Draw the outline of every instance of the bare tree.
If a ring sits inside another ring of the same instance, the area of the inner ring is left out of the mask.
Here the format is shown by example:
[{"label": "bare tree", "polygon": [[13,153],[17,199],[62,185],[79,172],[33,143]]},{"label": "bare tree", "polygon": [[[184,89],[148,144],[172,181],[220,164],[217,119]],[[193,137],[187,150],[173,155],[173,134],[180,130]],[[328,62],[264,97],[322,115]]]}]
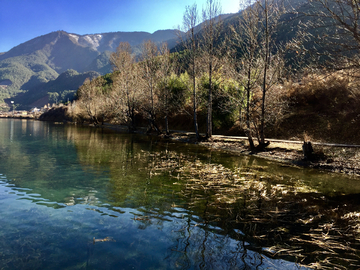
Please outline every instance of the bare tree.
[{"label": "bare tree", "polygon": [[207,4],[203,9],[202,16],[203,14],[203,27],[202,31],[203,45],[202,43],[204,56],[207,60],[207,67],[209,79],[208,99],[207,112],[207,122],[206,137],[211,139],[212,133],[212,108],[213,90],[212,79],[213,73],[218,67],[216,63],[219,51],[215,49],[218,44],[222,26],[222,24],[220,16],[221,12],[221,6],[219,0],[207,0]]},{"label": "bare tree", "polygon": [[192,81],[193,105],[193,115],[194,129],[196,136],[198,142],[200,138],[198,127],[197,114],[197,93],[196,89],[197,87],[196,83],[197,73],[197,64],[196,59],[198,55],[198,44],[197,37],[195,32],[195,28],[198,23],[198,14],[197,5],[193,4],[192,6],[186,6],[185,12],[183,16],[183,25],[182,29],[185,33],[184,36],[180,30],[179,33],[179,37],[183,46],[184,46],[188,55],[190,59],[189,63],[190,63],[189,73],[191,77]]},{"label": "bare tree", "polygon": [[114,82],[114,90],[117,100],[119,104],[118,109],[122,112],[120,116],[124,122],[128,125],[129,132],[134,132],[136,129],[136,125],[135,121],[136,111],[139,107],[140,91],[137,83],[138,81],[138,72],[137,68],[130,44],[126,42],[127,43],[120,43],[116,51],[111,54],[110,61],[112,64],[114,72],[116,75]]},{"label": "bare tree", "polygon": [[103,122],[108,115],[110,104],[111,99],[108,98],[108,93],[104,91],[103,85],[105,84],[104,78],[100,77],[92,80],[86,79],[83,85],[79,89],[77,93],[79,98],[79,105],[85,113],[91,123],[98,125]]},{"label": "bare tree", "polygon": [[308,0],[308,8],[303,12],[309,19],[306,23],[307,29],[311,35],[311,40],[314,40],[319,45],[317,53],[320,54],[324,54],[331,60],[327,62],[328,66],[340,69],[349,68],[359,68],[360,62],[358,55],[360,51],[360,2],[356,0]]},{"label": "bare tree", "polygon": [[[284,44],[277,44],[274,37],[279,23],[280,17],[283,13],[280,2],[272,0],[267,0],[261,1],[257,0],[254,4],[249,4],[242,12],[237,26],[232,27],[232,33],[231,44],[236,48],[236,52],[238,57],[236,67],[239,77],[238,77],[246,92],[246,131],[251,150],[255,148],[252,137],[251,121],[259,142],[258,148],[262,148],[266,147],[265,136],[264,132],[266,116],[266,97],[269,90],[281,77],[281,72],[284,66],[283,55],[286,45]],[[261,88],[261,94],[259,98],[259,103],[255,98],[257,93]],[[256,113],[256,105],[260,103],[260,114]]]},{"label": "bare tree", "polygon": [[166,43],[163,43],[160,48],[160,72],[161,80],[159,92],[162,108],[164,109],[165,113],[165,125],[166,135],[169,135],[170,131],[169,130],[169,125],[168,121],[170,106],[170,102],[172,98],[172,94],[171,90],[169,86],[169,81],[173,66],[170,60],[170,52]]},{"label": "bare tree", "polygon": [[[261,74],[261,70],[259,58],[259,50],[260,46],[258,38],[258,34],[260,30],[257,16],[254,15],[260,12],[256,10],[260,7],[258,6],[254,6],[251,8],[245,8],[242,12],[238,23],[231,27],[231,37],[229,38],[230,44],[235,50],[234,60],[235,70],[237,71],[235,76],[239,82],[244,88],[246,94],[246,98],[245,102],[246,106],[246,132],[251,150],[255,148],[252,137],[251,124],[251,97],[258,86]],[[240,96],[240,108],[243,102],[241,94],[237,94]]]},{"label": "bare tree", "polygon": [[139,64],[143,85],[143,109],[149,122],[149,126],[147,132],[149,132],[154,128],[159,135],[161,132],[156,122],[156,120],[158,105],[157,87],[160,79],[160,69],[161,61],[160,61],[158,49],[155,43],[150,40],[143,43],[142,46],[140,59],[141,61]]}]

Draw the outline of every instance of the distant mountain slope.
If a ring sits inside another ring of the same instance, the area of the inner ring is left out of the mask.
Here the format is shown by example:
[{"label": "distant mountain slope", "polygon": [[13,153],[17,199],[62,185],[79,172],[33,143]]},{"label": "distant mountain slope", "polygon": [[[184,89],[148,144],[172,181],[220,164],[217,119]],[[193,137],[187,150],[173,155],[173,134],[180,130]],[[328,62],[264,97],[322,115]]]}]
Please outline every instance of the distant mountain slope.
[{"label": "distant mountain slope", "polygon": [[93,79],[101,75],[97,72],[91,71],[83,73],[79,73],[74,70],[68,70],[61,74],[54,80],[52,80],[46,83],[42,83],[32,87],[25,93],[19,94],[14,100],[16,104],[21,104],[19,108],[22,109],[30,109],[35,106],[39,107],[44,105],[48,103],[53,103],[71,98],[73,97],[77,90],[84,82],[88,78]]},{"label": "distant mountain slope", "polygon": [[119,32],[98,34],[82,35],[73,34],[62,31],[53,32],[33,39],[19,45],[4,53],[0,53],[0,105],[5,98],[9,98],[22,91],[32,91],[41,85],[41,87],[48,82],[56,79],[62,73],[70,69],[80,73],[85,73],[89,71],[94,71],[100,74],[105,74],[112,71],[109,61],[109,57],[112,51],[115,51],[120,42],[128,42],[135,48],[141,44],[144,40],[151,40],[157,43],[165,42],[170,39],[172,44],[175,44],[176,30],[160,30],[152,34],[145,32]]},{"label": "distant mountain slope", "polygon": [[[306,12],[309,8],[307,0],[286,0],[282,2],[284,6],[284,14],[281,16],[279,25],[277,27],[276,34],[273,38],[279,43],[283,43],[290,40],[295,37],[297,32],[299,28],[299,24],[305,19],[301,12]],[[222,26],[220,35],[219,39],[215,41],[215,45],[220,44],[227,38],[231,39],[233,34],[232,35],[231,27],[238,25],[243,15],[243,11],[239,11],[238,13],[228,14],[223,14],[217,17],[216,20],[221,20],[223,25]],[[194,28],[194,32],[199,41],[201,42],[203,34],[203,26],[204,22],[199,24]],[[171,52],[178,52],[184,50],[184,44],[180,43],[174,46],[171,50]],[[312,47],[313,43],[311,41],[304,45],[308,47]]]},{"label": "distant mountain slope", "polygon": [[110,51],[104,51],[93,60],[90,64],[90,65],[85,68],[85,70],[97,71],[98,72],[101,74],[106,74],[112,72],[112,68],[110,63],[109,60],[110,56],[112,52]]},{"label": "distant mountain slope", "polygon": [[159,43],[176,38],[176,30],[160,30],[151,34],[147,32],[117,32],[98,34],[80,35],[69,33],[62,31],[53,32],[42,36],[37,37],[31,40],[21,44],[4,53],[0,54],[0,61],[9,58],[18,56],[31,54],[37,51],[43,51],[51,63],[52,57],[56,57],[62,51],[58,51],[60,47],[70,49],[68,52],[72,54],[72,46],[78,46],[84,49],[95,51],[99,54],[105,51],[115,51],[120,42],[128,42],[132,46],[140,45],[143,41],[150,40]]}]

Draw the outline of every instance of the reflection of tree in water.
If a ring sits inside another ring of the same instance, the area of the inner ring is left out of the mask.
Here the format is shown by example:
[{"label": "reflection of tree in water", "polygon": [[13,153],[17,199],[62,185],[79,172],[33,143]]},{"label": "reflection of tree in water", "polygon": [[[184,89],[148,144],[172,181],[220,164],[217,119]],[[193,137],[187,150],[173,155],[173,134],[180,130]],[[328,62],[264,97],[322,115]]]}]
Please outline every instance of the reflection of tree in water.
[{"label": "reflection of tree in water", "polygon": [[[126,195],[129,191],[134,197],[139,196],[135,201],[144,207],[139,208],[133,219],[138,224],[138,228],[143,230],[150,226],[156,226],[160,230],[167,226],[172,226],[172,235],[177,235],[174,243],[167,253],[166,260],[177,268],[189,268],[192,264],[204,269],[221,266],[226,268],[230,264],[239,268],[248,265],[254,267],[262,264],[262,257],[255,252],[245,252],[248,250],[244,240],[242,246],[233,240],[235,233],[230,229],[223,230],[215,225],[228,215],[222,209],[215,209],[218,205],[213,200],[213,195],[209,192],[203,193],[189,184],[183,183],[183,169],[189,166],[188,156],[169,151],[153,153],[143,151],[141,155],[136,155],[134,164],[142,160],[149,165],[143,168],[147,177],[144,181],[148,181],[152,184],[147,187],[146,192],[137,192],[133,190],[126,190]],[[176,182],[167,180],[164,176],[169,174],[176,178]],[[172,196],[168,197],[169,190],[173,190]],[[123,207],[123,196],[119,201]],[[125,190],[116,190],[122,194]],[[228,233],[232,231],[233,237]],[[197,164],[199,170],[201,165]]]},{"label": "reflection of tree in water", "polygon": [[100,140],[81,147],[84,154],[79,156],[83,162],[109,168],[108,199],[114,206],[138,209],[133,219],[141,230],[151,226],[158,226],[161,231],[166,226],[173,226],[173,233],[177,235],[176,239],[166,258],[180,269],[184,269],[201,261],[199,268],[218,267],[219,262],[243,269],[271,263],[266,258],[281,258],[314,267],[355,267],[359,258],[359,202],[348,196],[331,197],[323,195],[300,179],[293,177],[289,174],[270,174],[251,157],[242,159],[242,163],[236,168],[232,169],[213,163],[211,157],[204,161],[196,156],[166,150],[162,151],[152,151],[151,141],[146,147],[135,142],[129,137],[123,138],[112,137],[105,142]]},{"label": "reflection of tree in water", "polygon": [[[180,269],[195,263],[191,260],[202,261],[200,268],[216,267],[219,260],[241,268],[247,265],[251,267],[262,265],[266,257],[281,258],[309,266],[336,267],[344,266],[355,267],[360,254],[358,249],[360,226],[359,202],[354,200],[355,196],[340,196],[336,197],[324,196],[300,180],[286,175],[267,174],[264,169],[255,165],[249,167],[245,165],[232,170],[217,164],[205,163],[195,158],[169,151],[148,154],[147,159],[147,174],[150,181],[163,175],[171,175],[176,182],[163,182],[161,186],[164,190],[174,188],[173,199],[182,202],[181,209],[188,209],[182,218],[181,228],[172,230],[178,234],[178,238],[169,252],[167,259],[177,264]],[[152,218],[156,219],[168,210],[171,214],[177,206],[169,204],[169,198],[164,197],[158,201],[148,200],[149,205],[163,206],[150,211],[157,212],[142,222],[144,227],[151,224]],[[148,193],[154,194],[149,186]],[[233,240],[237,240],[235,249],[234,245]]]}]

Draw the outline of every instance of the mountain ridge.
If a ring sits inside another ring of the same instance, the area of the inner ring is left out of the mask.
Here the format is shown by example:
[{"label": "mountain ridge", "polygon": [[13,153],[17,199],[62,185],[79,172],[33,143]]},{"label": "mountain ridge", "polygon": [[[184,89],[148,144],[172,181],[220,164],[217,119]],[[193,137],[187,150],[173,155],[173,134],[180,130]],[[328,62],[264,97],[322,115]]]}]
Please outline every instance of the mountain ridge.
[{"label": "mountain ridge", "polygon": [[[20,44],[15,46],[8,51],[4,52],[0,52],[0,61],[8,58],[30,53],[31,52],[23,48],[26,48],[30,49],[32,53],[35,50],[43,49],[43,47],[34,48],[35,45],[39,45],[44,44],[37,41],[42,40],[49,40],[56,36],[60,34],[64,34],[70,36],[74,42],[75,39],[78,45],[85,47],[96,47],[94,46],[90,46],[96,43],[96,38],[101,37],[104,37],[104,41],[108,41],[108,44],[102,46],[99,50],[101,52],[105,51],[104,47],[110,48],[115,51],[119,43],[119,42],[126,41],[130,43],[130,45],[137,45],[145,40],[150,39],[156,42],[163,42],[171,39],[176,37],[176,30],[170,29],[166,29],[162,30],[158,30],[152,33],[144,31],[136,31],[130,32],[124,31],[110,32],[90,34],[80,34],[72,33],[62,30],[55,31],[42,35],[33,38]],[[163,37],[159,37],[162,33]]]},{"label": "mountain ridge", "polygon": [[74,70],[80,73],[84,73],[92,71],[97,72],[102,75],[112,71],[109,59],[111,52],[115,51],[120,42],[128,42],[133,47],[135,52],[140,52],[136,48],[146,40],[151,40],[158,44],[169,41],[172,45],[176,43],[176,30],[166,29],[168,30],[159,30],[152,33],[142,31],[130,32],[112,32],[96,34],[89,34],[81,35],[60,30],[36,37],[18,45],[6,52],[0,54],[0,107],[7,108],[6,104],[2,103],[3,100],[12,97],[17,93],[25,91],[36,91],[36,86],[43,88],[43,84],[56,79],[59,75],[69,70]]}]

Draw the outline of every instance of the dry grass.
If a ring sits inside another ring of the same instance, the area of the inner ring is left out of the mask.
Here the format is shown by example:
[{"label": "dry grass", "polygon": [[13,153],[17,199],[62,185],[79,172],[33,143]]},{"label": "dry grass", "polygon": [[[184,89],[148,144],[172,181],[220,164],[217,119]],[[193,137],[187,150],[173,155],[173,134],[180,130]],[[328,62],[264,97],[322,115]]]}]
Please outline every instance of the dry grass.
[{"label": "dry grass", "polygon": [[300,139],[304,131],[316,141],[339,143],[351,143],[360,144],[360,137],[356,135],[360,133],[360,94],[359,79],[353,74],[350,75],[342,71],[332,73],[313,73],[304,76],[301,82],[288,82],[284,84],[285,91],[289,106],[285,116],[277,126],[269,126],[267,134],[271,137],[274,135],[279,138],[295,138]]}]

